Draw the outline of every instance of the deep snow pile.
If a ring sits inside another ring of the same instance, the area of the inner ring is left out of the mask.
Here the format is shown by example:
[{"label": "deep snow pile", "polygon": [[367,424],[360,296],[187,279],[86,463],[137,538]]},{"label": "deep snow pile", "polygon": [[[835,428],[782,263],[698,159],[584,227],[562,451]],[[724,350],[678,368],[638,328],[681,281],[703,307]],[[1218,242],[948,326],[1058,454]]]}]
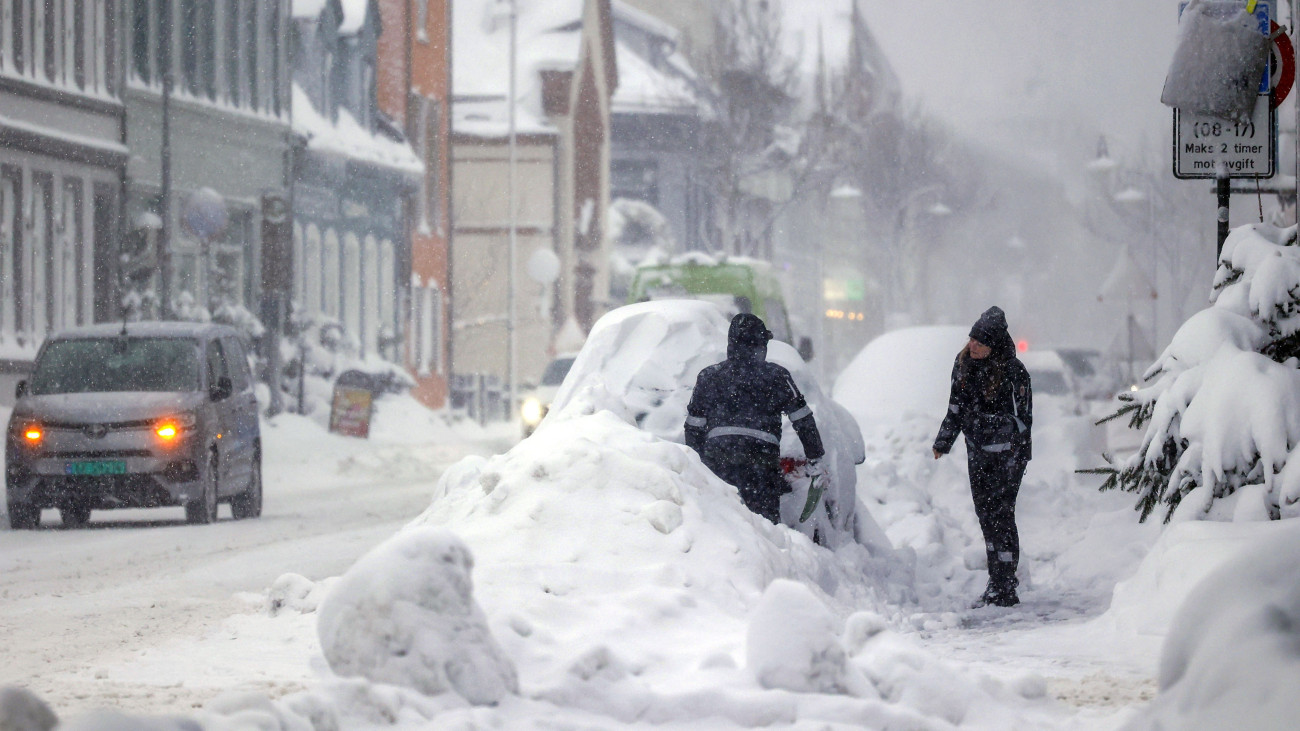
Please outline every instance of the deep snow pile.
[{"label": "deep snow pile", "polygon": [[[702,369],[725,359],[729,320],[713,303],[691,300],[659,300],[621,307],[601,318],[593,328],[539,429],[562,428],[569,419],[604,410],[665,440],[683,443],[686,412],[696,378]],[[799,480],[781,501],[782,521],[809,536],[819,533],[828,545],[836,546],[856,540],[881,551],[888,550],[888,541],[858,500],[856,467],[864,458],[862,435],[849,412],[826,395],[796,351],[784,342],[770,341],[767,359],[786,368],[812,408],[826,452],[824,459],[832,479],[823,501],[828,510],[818,510],[807,522],[799,520],[809,489],[806,480]],[[792,428],[784,428],[781,449],[782,457],[803,458],[803,448]]]},{"label": "deep snow pile", "polygon": [[340,675],[365,677],[376,682],[407,686],[431,696],[452,690],[474,704],[495,703],[518,690],[515,668],[499,649],[472,594],[472,558],[467,547],[446,530],[408,529],[368,553],[338,580],[316,612],[322,650],[332,669]]},{"label": "deep snow pile", "polygon": [[[1041,683],[1027,682],[1015,687],[958,672],[888,629],[897,605],[908,601],[908,570],[891,555],[877,556],[855,543],[830,553],[796,532],[770,524],[746,510],[733,489],[713,476],[690,449],[639,430],[606,411],[569,419],[564,427],[541,430],[503,456],[462,461],[442,478],[431,506],[415,523],[452,528],[475,553],[477,596],[507,654],[517,662],[523,696],[542,704],[528,713],[551,715],[557,709],[580,710],[611,722],[686,723],[713,716],[723,728],[815,722],[926,727],[1017,716],[1007,707],[1041,695]],[[519,719],[519,709],[504,709],[487,717]],[[439,721],[453,723],[463,711],[448,711]],[[943,699],[927,691],[944,687]]]}]

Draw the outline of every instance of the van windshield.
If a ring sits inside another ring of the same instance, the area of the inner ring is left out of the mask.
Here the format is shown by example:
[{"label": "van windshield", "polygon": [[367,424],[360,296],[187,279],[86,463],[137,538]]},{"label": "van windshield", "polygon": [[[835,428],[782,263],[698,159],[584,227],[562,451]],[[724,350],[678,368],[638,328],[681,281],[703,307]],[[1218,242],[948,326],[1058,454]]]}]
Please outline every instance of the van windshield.
[{"label": "van windshield", "polygon": [[548,365],[543,374],[541,380],[541,385],[550,386],[556,386],[561,385],[573,365],[575,357],[569,357],[567,358],[559,358],[553,361]]},{"label": "van windshield", "polygon": [[37,363],[31,381],[31,392],[36,395],[102,392],[186,392],[199,390],[198,360],[194,340],[182,338],[131,338],[112,337],[62,340],[52,341],[46,346]]}]

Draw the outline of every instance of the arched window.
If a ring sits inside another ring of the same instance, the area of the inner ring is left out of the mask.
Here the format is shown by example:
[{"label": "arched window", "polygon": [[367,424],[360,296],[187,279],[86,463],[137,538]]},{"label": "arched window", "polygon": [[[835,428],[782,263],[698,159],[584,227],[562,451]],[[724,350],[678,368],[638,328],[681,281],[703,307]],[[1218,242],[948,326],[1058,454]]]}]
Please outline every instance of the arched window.
[{"label": "arched window", "polygon": [[441,293],[436,283],[430,282],[427,286],[419,290],[420,298],[420,335],[419,372],[424,375],[442,372],[441,353],[441,338],[442,308]]},{"label": "arched window", "polygon": [[340,284],[340,252],[338,235],[335,229],[331,228],[326,231],[324,242],[324,252],[321,311],[326,315],[333,318],[338,318],[340,314],[340,299],[341,295]]},{"label": "arched window", "polygon": [[302,307],[304,303],[306,270],[304,237],[302,225],[295,221],[293,225],[293,291],[292,296],[298,307]]},{"label": "arched window", "polygon": [[[380,327],[390,335],[397,333],[397,324],[395,320],[396,302],[397,294],[395,284],[395,259],[393,243],[390,239],[384,239],[380,244],[378,279],[379,283],[379,317]],[[391,359],[397,360],[398,354],[394,349],[384,354]]]},{"label": "arched window", "polygon": [[379,345],[379,329],[382,321],[380,317],[380,279],[379,275],[380,261],[378,242],[373,235],[367,235],[364,241],[363,286],[363,345],[366,353],[377,353]]},{"label": "arched window", "polygon": [[322,242],[319,230],[314,223],[308,226],[303,247],[303,258],[301,264],[303,272],[303,293],[300,300],[304,313],[310,316],[320,314],[322,303],[322,289],[323,267],[321,246]]},{"label": "arched window", "polygon": [[343,252],[342,319],[345,330],[362,345],[362,320],[360,295],[362,286],[361,279],[361,245],[356,235],[348,232],[344,237]]}]

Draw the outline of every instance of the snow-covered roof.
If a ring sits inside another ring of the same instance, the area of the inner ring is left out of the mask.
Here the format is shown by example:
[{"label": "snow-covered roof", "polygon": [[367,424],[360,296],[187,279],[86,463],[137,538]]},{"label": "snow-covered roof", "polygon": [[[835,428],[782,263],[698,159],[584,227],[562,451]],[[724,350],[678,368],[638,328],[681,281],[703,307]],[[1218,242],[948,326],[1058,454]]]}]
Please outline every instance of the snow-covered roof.
[{"label": "snow-covered roof", "polygon": [[[456,132],[484,136],[505,135],[508,112],[505,107],[509,89],[509,3],[504,0],[458,0],[453,17],[453,91],[456,98],[452,124]],[[517,130],[521,133],[553,133],[554,129],[545,119],[539,71],[550,69],[574,69],[581,53],[581,22],[585,0],[518,0],[516,93],[518,101]]]},{"label": "snow-covered roof", "polygon": [[370,0],[341,0],[343,15],[339,30],[340,35],[351,35],[360,30],[364,24]]},{"label": "snow-covered roof", "polygon": [[671,75],[657,69],[648,61],[642,58],[627,44],[616,41],[616,55],[619,71],[619,84],[611,101],[614,112],[635,111],[657,113],[674,113],[691,112],[701,108],[701,101],[689,82],[680,76]]},{"label": "snow-covered roof", "polygon": [[646,32],[663,37],[674,45],[680,41],[681,33],[679,29],[664,21],[621,0],[614,0],[611,5],[614,15],[620,21],[634,25]]},{"label": "snow-covered roof", "polygon": [[410,173],[423,174],[424,164],[407,143],[393,140],[365,129],[346,109],[339,109],[337,122],[332,122],[315,109],[309,96],[297,83],[292,86],[293,96],[293,129],[307,138],[308,150],[337,154],[379,166],[391,168]]},{"label": "snow-covered roof", "polygon": [[292,0],[291,7],[291,14],[294,19],[306,19],[317,18],[324,9],[329,0]]},{"label": "snow-covered roof", "polygon": [[[340,0],[340,7],[342,16],[338,30],[339,35],[351,35],[357,33],[364,25],[371,0]],[[291,15],[296,20],[309,20],[318,19],[330,0],[292,0]]]},{"label": "snow-covered roof", "polygon": [[[126,323],[127,335],[137,337],[198,337],[229,334],[234,331],[226,325],[212,323],[203,323],[184,321],[145,321]],[[55,333],[53,337],[66,338],[83,338],[114,337],[120,335],[124,327],[122,322],[112,322],[94,325],[84,326]]]}]

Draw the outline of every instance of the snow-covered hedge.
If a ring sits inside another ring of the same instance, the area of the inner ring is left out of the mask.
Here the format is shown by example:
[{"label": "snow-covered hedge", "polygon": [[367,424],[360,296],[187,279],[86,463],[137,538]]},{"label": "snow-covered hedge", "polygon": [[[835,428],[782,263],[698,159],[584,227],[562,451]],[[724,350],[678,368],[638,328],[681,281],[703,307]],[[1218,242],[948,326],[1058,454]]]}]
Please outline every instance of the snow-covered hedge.
[{"label": "snow-covered hedge", "polygon": [[1300,515],[1300,459],[1291,459],[1300,441],[1300,320],[1300,247],[1296,247],[1296,227],[1281,229],[1259,223],[1235,229],[1224,244],[1210,297],[1211,306],[1188,319],[1144,377],[1149,386],[1120,398],[1128,402],[1114,417],[1130,416],[1130,427],[1146,430],[1140,450],[1113,468],[1102,489],[1117,488],[1137,494],[1143,521],[1161,502],[1167,506],[1166,522],[1181,505],[1188,518],[1224,520],[1276,519]]}]

